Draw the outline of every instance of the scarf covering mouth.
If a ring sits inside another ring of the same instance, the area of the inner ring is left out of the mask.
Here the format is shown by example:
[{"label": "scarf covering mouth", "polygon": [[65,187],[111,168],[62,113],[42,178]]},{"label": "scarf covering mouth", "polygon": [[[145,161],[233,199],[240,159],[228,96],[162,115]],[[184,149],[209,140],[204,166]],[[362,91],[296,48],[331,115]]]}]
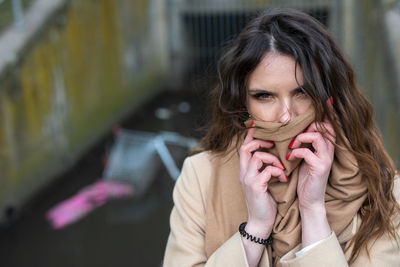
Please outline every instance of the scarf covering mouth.
[{"label": "scarf covering mouth", "polygon": [[[256,128],[253,137],[256,139],[260,139],[270,141],[274,141],[275,145],[269,149],[261,148],[256,151],[267,152],[276,156],[284,165],[286,167],[284,171],[285,175],[289,177],[293,170],[298,166],[302,159],[287,160],[286,157],[292,149],[287,148],[294,138],[301,133],[314,121],[315,117],[314,109],[310,108],[304,113],[296,117],[288,123],[267,122],[258,120],[252,120],[250,119],[245,122],[246,127],[250,127],[251,123],[254,121],[254,127]],[[302,144],[301,147],[306,147],[310,148],[311,144]]]},{"label": "scarf covering mouth", "polygon": [[[269,254],[273,259],[273,266],[277,265],[281,257],[301,243],[301,219],[299,209],[297,193],[298,169],[304,161],[299,159],[289,161],[285,158],[291,150],[288,146],[295,137],[306,129],[315,119],[314,109],[311,109],[285,124],[272,122],[254,121],[254,138],[272,141],[276,144],[270,149],[263,148],[258,150],[275,155],[283,162],[286,168],[284,172],[289,178],[289,183],[283,183],[274,177],[268,182],[268,190],[277,203],[277,213],[272,233],[273,243],[268,248]],[[239,180],[239,151],[234,145],[236,140],[233,140],[231,147],[224,155],[212,154],[212,176],[209,187],[206,211],[205,242],[206,253],[208,257],[236,232],[240,223],[247,221],[248,215],[246,204]],[[364,183],[355,158],[352,153],[345,148],[343,144],[337,143],[340,148],[335,148],[335,154],[325,194],[325,204],[328,222],[332,229],[338,237],[352,222],[353,218],[359,210],[367,195],[367,189]],[[240,144],[244,141],[245,135],[241,135],[239,140]],[[249,126],[253,120],[247,120],[244,125]],[[302,144],[302,147],[311,147],[311,144]],[[345,243],[349,240],[341,240]],[[346,144],[349,140],[345,139]]]}]

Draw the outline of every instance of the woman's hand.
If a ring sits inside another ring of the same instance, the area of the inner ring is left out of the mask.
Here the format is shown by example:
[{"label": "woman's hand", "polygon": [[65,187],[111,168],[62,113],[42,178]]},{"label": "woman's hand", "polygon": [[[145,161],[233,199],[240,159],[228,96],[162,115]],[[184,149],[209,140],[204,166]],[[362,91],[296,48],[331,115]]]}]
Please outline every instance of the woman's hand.
[{"label": "woman's hand", "polygon": [[[271,148],[275,143],[266,141],[254,139],[253,136],[255,129],[250,128],[239,152],[240,160],[240,181],[246,202],[248,213],[248,222],[245,229],[248,233],[258,238],[265,239],[271,234],[277,211],[277,204],[271,195],[268,191],[268,183],[272,176],[277,176],[283,183],[288,181],[283,172],[284,168],[278,158],[271,154],[264,152],[253,152],[261,147]],[[250,267],[257,266],[265,247],[242,237],[242,240],[246,254],[248,264]],[[264,162],[269,165],[261,173],[259,170],[262,166]]]},{"label": "woman's hand", "polygon": [[[299,201],[300,209],[309,209],[318,208],[324,205],[325,192],[327,183],[334,157],[334,144],[330,142],[335,142],[335,138],[336,136],[333,127],[329,121],[326,118],[317,129],[317,124],[313,123],[307,128],[305,132],[298,135],[294,140],[290,147],[292,150],[286,159],[291,160],[298,158],[303,158],[304,160],[299,169],[299,176],[297,190]],[[314,151],[308,148],[299,148],[302,143],[311,143]],[[323,130],[326,136],[325,138],[319,130]]]},{"label": "woman's hand", "polygon": [[[268,183],[272,176],[278,177],[280,181],[287,182],[287,179],[283,171],[283,166],[277,157],[269,153],[263,152],[253,152],[261,147],[266,148],[270,148],[275,144],[272,142],[254,139],[253,136],[255,128],[250,128],[240,150],[240,180],[245,198],[248,211],[248,222],[246,229],[251,228],[267,238],[272,230],[277,211],[277,204],[268,191]],[[264,162],[269,165],[261,172],[258,171],[262,166]]]},{"label": "woman's hand", "polygon": [[[298,157],[304,159],[299,169],[297,192],[299,200],[299,206],[302,223],[302,246],[305,247],[321,240],[329,236],[331,231],[326,215],[325,202],[325,196],[326,188],[330,172],[334,157],[334,144],[336,135],[330,122],[326,118],[318,128],[315,122],[309,126],[304,133],[298,135],[294,140],[290,147],[293,149],[286,159],[291,160]],[[311,143],[313,150],[306,148],[300,148],[300,143]],[[324,130],[325,137],[319,131]]]}]

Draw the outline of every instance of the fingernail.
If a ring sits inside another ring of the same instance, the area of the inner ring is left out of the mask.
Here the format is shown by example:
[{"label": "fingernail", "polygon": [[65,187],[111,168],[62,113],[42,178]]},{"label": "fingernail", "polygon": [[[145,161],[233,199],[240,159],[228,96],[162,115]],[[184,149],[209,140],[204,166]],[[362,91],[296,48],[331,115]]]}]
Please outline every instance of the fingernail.
[{"label": "fingernail", "polygon": [[284,169],[286,169],[286,168],[282,161],[280,161],[280,162]]},{"label": "fingernail", "polygon": [[291,151],[286,157],[286,158],[288,161],[291,154]]},{"label": "fingernail", "polygon": [[252,121],[250,127],[253,127],[254,125],[254,121]]},{"label": "fingernail", "polygon": [[288,183],[289,181],[289,179],[286,175],[286,179]]},{"label": "fingernail", "polygon": [[289,145],[290,150],[291,149],[293,145],[294,141],[293,139]]},{"label": "fingernail", "polygon": [[330,100],[330,102],[333,107],[333,97],[331,95]]}]

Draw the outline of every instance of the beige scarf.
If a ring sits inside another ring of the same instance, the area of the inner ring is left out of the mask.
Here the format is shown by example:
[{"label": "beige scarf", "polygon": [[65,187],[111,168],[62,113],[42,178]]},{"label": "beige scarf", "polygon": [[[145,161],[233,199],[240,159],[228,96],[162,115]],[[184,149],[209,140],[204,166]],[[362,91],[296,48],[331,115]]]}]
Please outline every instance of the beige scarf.
[{"label": "beige scarf", "polygon": [[[282,183],[276,178],[272,178],[269,183],[268,189],[278,204],[278,210],[272,234],[273,240],[271,252],[275,262],[281,257],[301,242],[301,220],[299,212],[297,193],[298,167],[302,163],[301,159],[287,161],[286,157],[290,150],[288,147],[291,141],[300,133],[304,131],[315,118],[314,110],[310,110],[293,119],[287,124],[254,121],[256,128],[254,135],[255,138],[274,141],[276,145],[271,149],[267,149],[268,152],[278,157],[284,164],[286,168],[285,173],[291,180],[287,183]],[[213,167],[213,176],[211,180],[207,202],[206,213],[205,245],[206,253],[208,257],[237,231],[241,222],[247,221],[247,209],[239,180],[239,153],[233,144],[225,156],[215,156],[212,161]],[[330,175],[327,186],[325,198],[325,203],[329,224],[336,235],[340,235],[351,222],[353,217],[357,213],[366,197],[367,188],[362,182],[362,178],[358,168],[356,159],[348,150],[336,148]],[[242,142],[244,137],[240,137]],[[250,124],[249,120],[246,125]]]}]

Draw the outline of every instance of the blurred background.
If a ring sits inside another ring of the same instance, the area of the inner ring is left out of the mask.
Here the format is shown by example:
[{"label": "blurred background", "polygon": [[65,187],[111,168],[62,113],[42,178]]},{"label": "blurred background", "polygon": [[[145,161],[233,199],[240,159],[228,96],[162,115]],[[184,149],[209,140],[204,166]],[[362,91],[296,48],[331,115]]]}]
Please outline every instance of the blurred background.
[{"label": "blurred background", "polygon": [[176,176],[193,142],[204,134],[200,129],[210,116],[205,107],[206,95],[215,82],[215,64],[223,49],[257,13],[268,7],[277,6],[293,7],[309,13],[328,27],[352,63],[361,86],[375,107],[375,117],[383,136],[386,147],[398,167],[400,162],[400,105],[400,0],[118,0],[0,0],[0,266],[160,266],[169,232],[169,216],[172,206],[172,190]]}]

